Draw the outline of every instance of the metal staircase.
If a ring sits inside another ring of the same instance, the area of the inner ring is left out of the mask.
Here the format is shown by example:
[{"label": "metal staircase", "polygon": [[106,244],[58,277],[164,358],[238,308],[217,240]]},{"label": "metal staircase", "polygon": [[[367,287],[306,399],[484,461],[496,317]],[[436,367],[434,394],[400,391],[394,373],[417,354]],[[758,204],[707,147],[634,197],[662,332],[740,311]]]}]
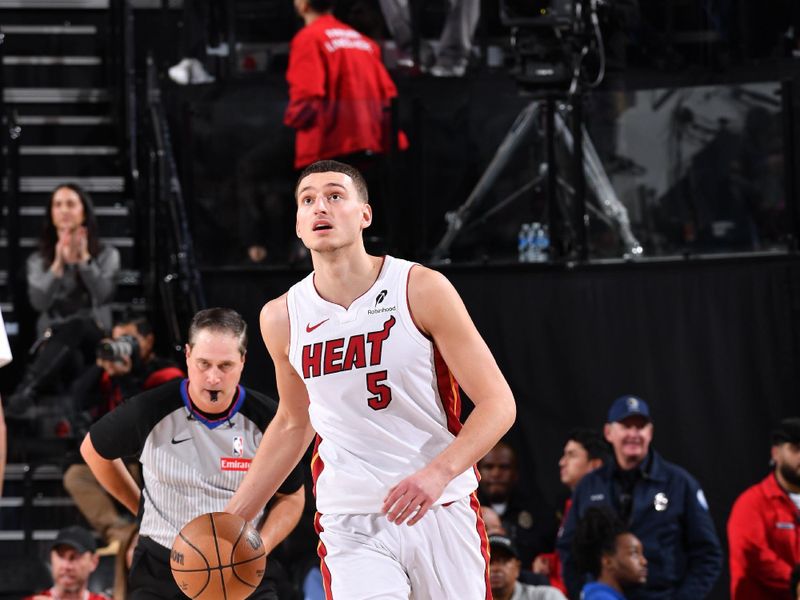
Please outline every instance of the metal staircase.
[{"label": "metal staircase", "polygon": [[[24,283],[19,279],[22,261],[35,248],[51,191],[60,183],[71,181],[79,184],[91,193],[96,207],[101,238],[119,248],[124,266],[117,298],[121,307],[139,294],[134,252],[135,226],[123,124],[117,50],[119,46],[113,38],[115,17],[108,0],[0,0],[0,25],[3,80],[4,146],[3,211],[4,221],[0,239],[0,304],[13,339],[18,332],[15,302],[24,301]],[[14,140],[7,139],[8,129],[14,127],[18,133]]]},{"label": "metal staircase", "polygon": [[[136,253],[135,183],[126,116],[130,90],[124,87],[119,33],[122,2],[111,5],[109,0],[0,0],[0,55],[2,59],[0,114],[2,125],[0,133],[2,183],[0,233],[0,304],[18,365],[25,362],[28,342],[22,325],[30,315],[25,306],[24,260],[35,248],[52,190],[60,183],[77,182],[93,196],[101,238],[119,249],[123,265],[116,298],[117,308],[143,303]],[[36,431],[24,441],[25,461],[8,465],[4,495],[0,502],[0,565],[12,557],[39,556],[61,526],[84,522],[61,484],[63,449],[61,456],[51,454],[56,445],[47,446],[48,431]],[[0,569],[0,598],[5,590],[2,583],[11,576]],[[56,441],[59,433],[54,426],[50,441]],[[45,420],[40,428],[54,425]]]}]

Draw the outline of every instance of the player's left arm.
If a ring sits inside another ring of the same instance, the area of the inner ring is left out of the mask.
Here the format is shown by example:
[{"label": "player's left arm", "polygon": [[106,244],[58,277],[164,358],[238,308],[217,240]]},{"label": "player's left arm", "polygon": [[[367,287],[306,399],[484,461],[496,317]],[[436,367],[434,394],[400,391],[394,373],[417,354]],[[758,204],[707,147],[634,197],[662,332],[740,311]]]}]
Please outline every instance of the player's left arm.
[{"label": "player's left arm", "polygon": [[305,495],[304,486],[301,485],[296,491],[288,494],[276,493],[273,498],[268,508],[266,517],[260,529],[260,533],[268,555],[292,532],[300,520],[305,503]]},{"label": "player's left arm", "polygon": [[449,281],[438,272],[416,265],[410,272],[408,287],[408,300],[413,319],[422,332],[432,338],[453,375],[475,406],[460,432],[452,443],[424,468],[403,480],[391,489],[384,502],[383,509],[390,521],[400,524],[411,516],[408,525],[414,525],[440,497],[448,483],[455,477],[471,467],[491,449],[513,424],[517,412],[513,395],[491,352],[472,321],[458,293]]}]

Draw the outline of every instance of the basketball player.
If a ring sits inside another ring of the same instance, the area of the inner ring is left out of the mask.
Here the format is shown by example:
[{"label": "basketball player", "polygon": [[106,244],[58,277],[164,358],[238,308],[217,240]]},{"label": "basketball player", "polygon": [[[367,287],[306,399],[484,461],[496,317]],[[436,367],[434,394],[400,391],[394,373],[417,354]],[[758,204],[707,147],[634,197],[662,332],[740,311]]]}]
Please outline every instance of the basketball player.
[{"label": "basketball player", "polygon": [[[201,514],[222,510],[244,477],[266,428],[278,408],[274,401],[239,384],[247,346],[246,324],[237,312],[223,308],[213,308],[198,312],[192,321],[185,350],[188,378],[175,380],[131,398],[96,422],[82,443],[81,453],[99,482],[135,515],[141,512],[140,538],[134,553],[129,579],[131,600],[186,598],[175,583],[170,570],[169,555],[174,539],[183,525]],[[292,531],[299,520],[304,504],[303,477],[296,467],[276,491],[262,526],[261,521],[268,498],[253,510],[251,520],[259,529],[268,554]],[[262,600],[277,598],[271,568],[273,561],[268,561],[267,571],[261,584],[250,598]],[[141,492],[119,458],[140,454],[144,487]]]},{"label": "basketball player", "polygon": [[[334,161],[319,161],[303,170],[296,189],[296,232],[311,253],[315,271],[282,296],[267,303],[261,313],[262,334],[275,366],[280,399],[278,413],[265,433],[250,472],[226,509],[250,519],[297,463],[316,431],[318,439],[312,464],[318,513],[316,521],[326,597],[339,600],[380,599],[488,599],[488,544],[475,492],[477,483],[474,465],[499,439],[515,421],[515,405],[511,391],[452,285],[440,273],[396,258],[371,256],[365,251],[362,232],[373,221],[365,181],[356,169]],[[476,405],[463,427],[459,420],[460,405],[457,380]]]}]

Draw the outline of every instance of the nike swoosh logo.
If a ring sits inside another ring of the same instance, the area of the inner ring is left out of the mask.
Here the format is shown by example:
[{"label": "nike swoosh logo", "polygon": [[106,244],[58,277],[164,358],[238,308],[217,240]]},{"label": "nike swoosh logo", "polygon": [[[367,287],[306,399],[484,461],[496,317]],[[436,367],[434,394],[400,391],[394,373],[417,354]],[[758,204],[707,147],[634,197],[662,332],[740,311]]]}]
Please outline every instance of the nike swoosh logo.
[{"label": "nike swoosh logo", "polygon": [[326,319],[313,326],[309,324],[307,324],[306,328],[306,332],[309,333],[313,332],[314,330],[329,320],[329,318],[326,318]]},{"label": "nike swoosh logo", "polygon": [[190,437],[183,439],[178,440],[173,437],[171,441],[172,444],[178,444],[191,440],[192,438]]}]

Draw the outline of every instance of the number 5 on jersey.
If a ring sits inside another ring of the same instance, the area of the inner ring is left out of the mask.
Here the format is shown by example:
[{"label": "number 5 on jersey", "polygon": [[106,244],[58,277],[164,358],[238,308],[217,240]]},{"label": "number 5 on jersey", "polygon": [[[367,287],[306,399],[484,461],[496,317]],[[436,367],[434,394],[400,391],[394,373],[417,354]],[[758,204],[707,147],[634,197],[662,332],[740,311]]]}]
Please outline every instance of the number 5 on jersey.
[{"label": "number 5 on jersey", "polygon": [[386,408],[392,402],[392,395],[391,388],[384,382],[387,378],[387,371],[383,370],[366,374],[366,386],[368,391],[376,396],[369,397],[367,400],[368,405],[374,410],[381,410]]}]

